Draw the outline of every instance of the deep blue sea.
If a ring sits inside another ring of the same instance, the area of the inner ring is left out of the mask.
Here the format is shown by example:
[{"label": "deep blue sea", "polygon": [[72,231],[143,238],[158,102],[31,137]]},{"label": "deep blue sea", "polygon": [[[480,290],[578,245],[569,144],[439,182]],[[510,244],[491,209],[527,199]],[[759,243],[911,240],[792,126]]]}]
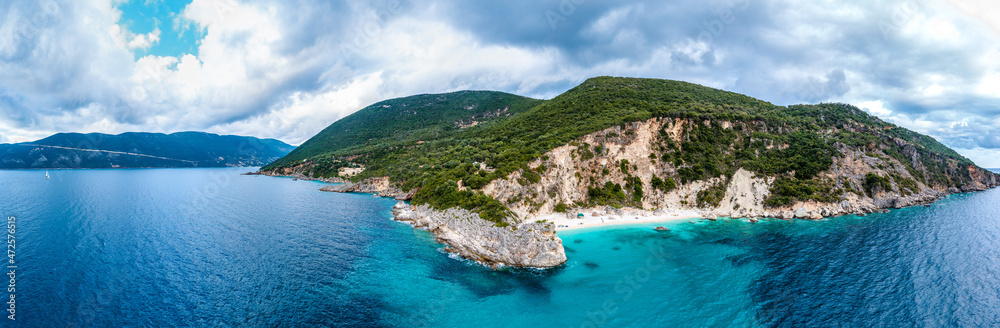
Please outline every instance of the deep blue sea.
[{"label": "deep blue sea", "polygon": [[655,232],[651,225],[561,233],[570,261],[563,267],[544,271],[522,270],[494,271],[446,256],[430,234],[390,220],[392,200],[362,195],[319,192],[320,183],[240,174],[254,169],[231,169],[55,170],[47,181],[42,171],[0,171],[0,216],[16,216],[16,321],[3,318],[3,327],[627,327],[998,327],[1000,318],[1000,190],[955,195],[931,207],[916,207],[863,217],[848,216],[818,221],[767,221],[756,224],[733,220],[670,224],[671,232]]}]

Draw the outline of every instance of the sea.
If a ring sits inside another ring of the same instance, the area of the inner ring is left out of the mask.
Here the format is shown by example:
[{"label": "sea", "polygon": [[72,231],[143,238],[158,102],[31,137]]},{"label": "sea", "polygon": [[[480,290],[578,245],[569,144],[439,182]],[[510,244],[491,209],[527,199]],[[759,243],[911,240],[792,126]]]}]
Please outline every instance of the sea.
[{"label": "sea", "polygon": [[8,222],[7,290],[0,295],[6,303],[2,327],[1000,327],[1000,190],[953,195],[929,207],[911,207],[863,217],[847,216],[814,221],[767,220],[754,224],[741,220],[685,221],[666,224],[670,232],[655,231],[652,224],[560,232],[569,260],[564,266],[547,270],[509,269],[496,271],[447,255],[431,234],[391,220],[393,200],[369,195],[319,192],[322,183],[273,177],[240,175],[256,168],[213,169],[51,170],[49,180],[38,170],[0,171],[0,213]]}]

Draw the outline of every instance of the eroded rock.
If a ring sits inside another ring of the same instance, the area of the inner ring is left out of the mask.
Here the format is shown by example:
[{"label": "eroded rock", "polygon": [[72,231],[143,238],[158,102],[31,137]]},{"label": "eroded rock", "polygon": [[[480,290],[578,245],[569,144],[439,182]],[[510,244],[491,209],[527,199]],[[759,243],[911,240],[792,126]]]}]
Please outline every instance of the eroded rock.
[{"label": "eroded rock", "polygon": [[455,208],[444,211],[435,210],[427,206],[412,206],[401,203],[393,207],[395,220],[409,223],[417,228],[428,230],[436,236],[438,241],[447,245],[447,251],[494,268],[507,266],[516,267],[547,268],[562,265],[567,260],[561,239],[557,236],[552,223],[522,223],[516,226],[506,227],[497,227],[491,222],[482,219],[478,214],[462,209]]}]

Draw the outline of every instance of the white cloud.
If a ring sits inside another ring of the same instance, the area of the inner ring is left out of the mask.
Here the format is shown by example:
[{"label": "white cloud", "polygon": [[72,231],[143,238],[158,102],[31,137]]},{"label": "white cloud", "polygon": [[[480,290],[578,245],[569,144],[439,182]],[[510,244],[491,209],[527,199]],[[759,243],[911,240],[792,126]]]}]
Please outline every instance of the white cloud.
[{"label": "white cloud", "polygon": [[620,28],[620,24],[624,22],[632,10],[632,7],[623,7],[625,8],[616,9],[609,12],[594,22],[588,29],[587,33],[595,35],[614,35]]},{"label": "white cloud", "polygon": [[135,34],[131,32],[126,28],[117,24],[113,24],[110,29],[110,35],[118,46],[123,49],[130,50],[147,50],[159,42],[161,31],[157,28],[152,32],[145,34]]},{"label": "white cloud", "polygon": [[873,101],[865,101],[857,103],[856,106],[860,108],[864,109],[873,115],[884,117],[886,117],[892,113],[892,111],[886,108],[884,102],[880,100]]},{"label": "white cloud", "polygon": [[379,72],[357,78],[346,85],[333,87],[313,93],[295,92],[273,106],[267,113],[241,121],[212,127],[209,131],[224,134],[251,135],[280,135],[290,143],[298,145],[322,130],[330,123],[345,117],[366,106],[381,100],[379,92],[384,83]]},{"label": "white cloud", "polygon": [[[303,0],[293,4],[211,0],[195,0],[180,13],[162,20],[202,36],[195,55],[133,57],[134,52],[151,48],[164,36],[158,31],[135,35],[119,24],[121,13],[113,8],[120,0],[92,0],[76,2],[61,1],[56,9],[38,9],[28,1],[0,5],[0,16],[8,16],[0,25],[0,142],[30,140],[60,131],[100,132],[201,130],[275,138],[298,144],[334,121],[376,101],[394,97],[469,89],[499,90],[535,97],[552,97],[587,78],[598,74],[678,79],[739,92],[780,104],[826,101],[849,101],[889,121],[968,146],[991,140],[974,138],[976,132],[1000,127],[1000,122],[986,104],[1000,95],[1000,47],[989,27],[991,3],[981,2],[977,8],[961,6],[969,1],[952,1],[959,10],[937,10],[941,6],[923,0],[915,7],[866,2],[715,1],[666,5],[658,1],[587,2],[553,30],[542,14],[552,6],[542,3],[471,3],[448,0],[332,3]],[[40,28],[24,29],[39,10],[53,18]],[[723,24],[706,39],[698,38],[716,18]],[[983,23],[968,22],[966,17],[979,17]]]},{"label": "white cloud", "polygon": [[970,17],[991,28],[996,34],[1000,35],[1000,22],[995,18],[1000,17],[1000,2],[988,0],[944,0],[944,2],[956,8],[968,17]]},{"label": "white cloud", "polygon": [[967,158],[971,160],[981,167],[994,169],[996,168],[1000,168],[1000,150],[996,149],[976,148],[969,149],[959,148],[955,148],[956,151]]}]

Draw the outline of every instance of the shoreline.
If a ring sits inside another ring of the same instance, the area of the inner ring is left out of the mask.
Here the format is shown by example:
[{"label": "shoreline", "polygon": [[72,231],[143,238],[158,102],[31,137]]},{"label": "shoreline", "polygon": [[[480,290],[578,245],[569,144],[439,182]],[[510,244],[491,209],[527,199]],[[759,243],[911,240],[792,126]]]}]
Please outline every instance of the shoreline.
[{"label": "shoreline", "polygon": [[543,220],[554,223],[556,232],[598,227],[609,227],[634,224],[665,223],[671,223],[681,221],[689,221],[693,219],[701,219],[706,217],[696,210],[671,210],[663,215],[611,215],[593,216],[590,214],[586,214],[581,218],[576,217],[575,214],[562,214],[564,213],[550,214],[533,218],[527,221]]}]

